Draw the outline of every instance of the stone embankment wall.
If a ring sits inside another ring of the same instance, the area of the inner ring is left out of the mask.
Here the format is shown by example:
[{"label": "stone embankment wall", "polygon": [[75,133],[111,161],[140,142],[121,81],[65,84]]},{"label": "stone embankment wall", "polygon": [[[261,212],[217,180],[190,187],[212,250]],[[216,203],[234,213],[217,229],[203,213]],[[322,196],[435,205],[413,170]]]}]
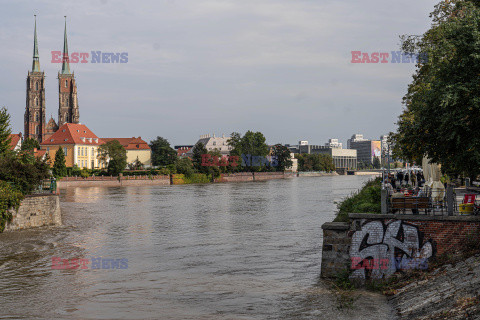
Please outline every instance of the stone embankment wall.
[{"label": "stone embankment wall", "polygon": [[10,231],[34,227],[37,227],[51,225],[62,225],[59,196],[54,194],[48,195],[34,195],[26,196],[19,207],[18,211],[12,210],[13,218],[11,222],[6,224],[5,231]]},{"label": "stone embankment wall", "polygon": [[310,172],[298,172],[298,176],[301,177],[312,177],[329,176],[336,176],[340,175],[336,172],[319,172],[314,171]]},{"label": "stone embankment wall", "polygon": [[58,181],[58,188],[79,187],[107,187],[130,186],[158,185],[170,185],[170,177],[167,175],[161,175],[157,176],[135,176],[113,177],[104,176],[83,178],[81,177],[65,177]]},{"label": "stone embankment wall", "polygon": [[351,273],[349,277],[362,279],[369,278],[375,279],[382,278],[387,278],[398,271],[408,269],[426,269],[429,258],[447,253],[460,251],[463,244],[471,237],[478,237],[480,233],[480,217],[474,216],[442,216],[406,215],[350,214],[350,223],[327,223],[322,226],[324,235],[323,240],[322,267],[321,273],[322,277],[331,277],[346,269]]},{"label": "stone embankment wall", "polygon": [[[159,185],[170,185],[183,184],[185,183],[183,175],[179,174],[172,174],[174,175],[152,176],[135,176],[113,177],[105,176],[81,178],[83,177],[66,177],[58,181],[58,188],[63,189],[70,187],[107,187],[130,186]],[[310,176],[314,177],[325,176],[331,176],[338,175],[337,173],[313,172],[302,172],[297,174],[296,172],[258,172],[254,173],[250,172],[239,172],[241,173],[225,174],[221,174],[220,177],[215,179],[214,182],[236,182],[259,181],[278,179],[293,178],[299,176]]]}]

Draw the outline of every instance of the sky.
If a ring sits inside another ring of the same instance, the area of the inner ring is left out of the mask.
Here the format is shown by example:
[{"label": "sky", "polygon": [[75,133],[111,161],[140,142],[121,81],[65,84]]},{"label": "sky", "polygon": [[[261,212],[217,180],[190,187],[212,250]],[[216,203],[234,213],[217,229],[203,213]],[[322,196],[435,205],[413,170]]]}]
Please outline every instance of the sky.
[{"label": "sky", "polygon": [[[391,53],[400,49],[399,34],[423,34],[432,24],[428,16],[437,1],[325,0],[126,0],[57,1],[1,0],[0,7],[0,105],[9,108],[13,132],[23,132],[23,118],[25,110],[25,81],[32,64],[34,24],[34,14],[37,14],[37,30],[41,69],[46,73],[46,96],[47,122],[52,114],[57,121],[58,109],[58,73],[62,64],[52,63],[52,52],[63,49],[64,16],[67,16],[67,26],[69,53],[90,53],[87,63],[69,64],[76,76],[81,124],[85,124],[99,137],[141,137],[148,142],[158,136],[168,139],[171,145],[193,144],[204,134],[229,135],[233,132],[261,131],[269,143],[297,144],[299,140],[308,140],[310,144],[323,144],[330,138],[337,138],[344,143],[355,132],[373,140],[395,129],[395,124],[403,107],[401,102],[415,70],[414,63],[391,63]],[[352,63],[352,51],[390,53],[387,63]],[[114,53],[128,53],[128,63],[91,63],[91,51]]]}]

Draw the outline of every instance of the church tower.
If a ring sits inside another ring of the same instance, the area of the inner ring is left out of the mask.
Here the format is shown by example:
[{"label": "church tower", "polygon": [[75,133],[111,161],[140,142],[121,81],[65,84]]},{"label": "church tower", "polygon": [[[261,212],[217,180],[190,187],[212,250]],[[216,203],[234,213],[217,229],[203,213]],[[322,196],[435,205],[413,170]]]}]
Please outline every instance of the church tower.
[{"label": "church tower", "polygon": [[44,139],[46,127],[45,104],[45,73],[40,71],[40,66],[38,50],[38,46],[36,28],[36,15],[35,17],[34,42],[33,54],[32,71],[29,71],[26,82],[26,109],[24,119],[24,139],[32,138],[41,143]]},{"label": "church tower", "polygon": [[70,72],[67,38],[66,21],[66,16],[65,18],[64,45],[63,51],[62,70],[58,73],[59,87],[59,99],[58,122],[58,127],[60,127],[66,123],[72,123],[79,124],[79,111],[77,97],[77,89],[74,74]]}]

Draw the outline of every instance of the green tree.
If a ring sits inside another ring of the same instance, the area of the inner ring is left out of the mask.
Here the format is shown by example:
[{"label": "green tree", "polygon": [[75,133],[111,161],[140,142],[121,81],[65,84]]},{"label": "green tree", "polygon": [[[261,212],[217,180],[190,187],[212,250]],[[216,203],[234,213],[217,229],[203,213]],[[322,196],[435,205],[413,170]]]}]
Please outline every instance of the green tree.
[{"label": "green tree", "polygon": [[202,155],[206,154],[208,153],[206,148],[204,144],[200,141],[198,141],[195,145],[192,150],[193,155],[192,156],[193,165],[196,171],[199,172],[206,172],[208,169],[204,166],[202,166]]},{"label": "green tree", "polygon": [[156,140],[151,141],[149,145],[151,149],[152,153],[152,164],[155,166],[166,166],[171,164],[175,164],[177,157],[177,152],[172,148],[167,140],[161,137],[157,136]]},{"label": "green tree", "polygon": [[59,147],[55,154],[55,158],[54,163],[52,170],[53,175],[56,177],[63,177],[67,175],[67,170],[65,162],[65,155],[63,149],[64,148]]},{"label": "green tree", "polygon": [[290,150],[286,147],[280,144],[277,144],[273,146],[273,156],[275,156],[277,160],[277,165],[276,170],[279,171],[283,171],[287,168],[292,166],[293,165],[293,161],[291,159],[291,154]]},{"label": "green tree", "polygon": [[11,140],[10,136],[11,132],[10,123],[10,116],[6,108],[2,107],[0,110],[0,155],[2,155],[10,151],[10,144]]},{"label": "green tree", "polygon": [[378,157],[374,157],[373,162],[373,168],[376,169],[380,169],[381,165],[380,161]]},{"label": "green tree", "polygon": [[419,52],[429,58],[419,62],[411,83],[403,100],[405,108],[399,119],[397,132],[390,139],[394,144],[394,153],[397,159],[405,159],[419,163],[423,155],[442,165],[442,170],[475,178],[480,172],[480,136],[477,131],[480,120],[480,94],[478,89],[480,85],[480,60],[478,43],[480,43],[480,1],[464,1],[440,2],[431,14],[433,21],[431,28],[420,37],[410,36],[402,36],[402,48],[406,53]]},{"label": "green tree", "polygon": [[185,157],[187,158],[178,159],[175,165],[176,165],[176,172],[180,174],[184,174],[187,178],[191,177],[194,173],[194,169],[192,161],[189,158]]},{"label": "green tree", "polygon": [[35,149],[40,149],[40,145],[38,141],[32,138],[28,138],[23,141],[21,148],[22,151],[32,151]]},{"label": "green tree", "polygon": [[112,140],[104,144],[99,147],[99,156],[100,160],[104,162],[108,161],[108,165],[107,170],[110,175],[116,176],[123,172],[127,165],[127,160],[126,151],[124,147],[116,140]]}]

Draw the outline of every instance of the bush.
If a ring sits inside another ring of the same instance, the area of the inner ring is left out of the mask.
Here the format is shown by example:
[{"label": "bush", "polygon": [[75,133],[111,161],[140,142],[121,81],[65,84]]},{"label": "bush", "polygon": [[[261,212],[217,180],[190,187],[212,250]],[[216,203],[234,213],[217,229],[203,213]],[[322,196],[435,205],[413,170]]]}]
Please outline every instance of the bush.
[{"label": "bush", "polygon": [[381,178],[377,178],[367,182],[360,190],[354,193],[345,199],[337,205],[339,212],[338,210],[337,217],[333,220],[336,222],[344,222],[348,221],[348,213],[381,213]]},{"label": "bush", "polygon": [[13,218],[12,214],[7,209],[13,208],[17,211],[20,204],[24,197],[23,193],[19,191],[14,189],[10,184],[4,181],[0,181],[0,232],[3,232],[6,222],[10,222]]},{"label": "bush", "polygon": [[12,187],[24,194],[28,194],[30,193],[41,184],[41,181],[50,177],[50,169],[48,165],[45,161],[36,159],[35,157],[27,152],[18,154],[12,153],[6,153],[0,157],[0,180],[10,182]]}]

